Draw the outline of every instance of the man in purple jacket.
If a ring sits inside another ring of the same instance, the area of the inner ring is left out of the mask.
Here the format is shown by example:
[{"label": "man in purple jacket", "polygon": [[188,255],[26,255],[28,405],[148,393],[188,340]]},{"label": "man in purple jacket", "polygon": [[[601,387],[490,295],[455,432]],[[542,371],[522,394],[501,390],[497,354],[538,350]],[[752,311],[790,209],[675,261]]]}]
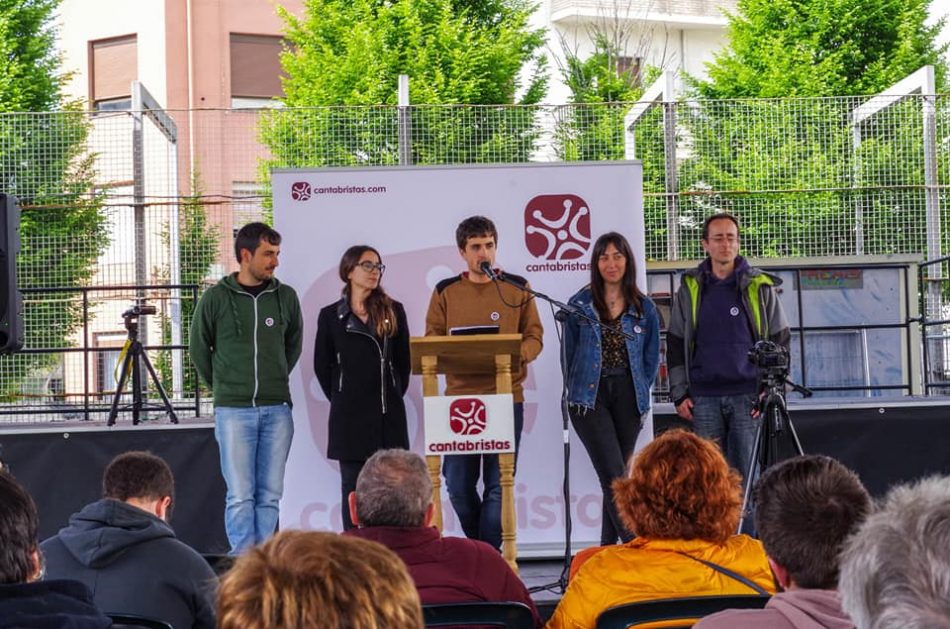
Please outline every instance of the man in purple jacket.
[{"label": "man in purple jacket", "polygon": [[400,449],[379,450],[368,460],[359,475],[355,491],[349,495],[349,507],[352,521],[359,527],[343,533],[383,544],[397,554],[406,564],[418,590],[423,604],[474,602],[517,602],[525,604],[532,610],[536,626],[541,627],[540,617],[524,585],[497,551],[489,544],[476,540],[443,536],[431,524],[434,511],[432,500],[432,486],[424,460],[416,454]]},{"label": "man in purple jacket", "polygon": [[731,610],[709,616],[694,626],[698,629],[851,629],[855,624],[844,611],[837,588],[841,552],[847,538],[863,521],[871,509],[870,496],[856,475],[834,459],[818,455],[807,455],[788,459],[766,470],[755,488],[756,502],[755,523],[780,590],[762,610]]},{"label": "man in purple jacket", "polygon": [[730,214],[718,213],[708,217],[703,224],[701,245],[708,256],[696,267],[685,271],[673,301],[667,337],[670,394],[678,415],[691,423],[698,435],[718,442],[730,465],[745,477],[749,471],[758,425],[757,417],[753,413],[759,391],[758,370],[748,359],[748,353],[758,341],[771,341],[788,349],[790,338],[790,329],[778,294],[781,278],[751,266],[739,253],[740,243],[739,220]]}]

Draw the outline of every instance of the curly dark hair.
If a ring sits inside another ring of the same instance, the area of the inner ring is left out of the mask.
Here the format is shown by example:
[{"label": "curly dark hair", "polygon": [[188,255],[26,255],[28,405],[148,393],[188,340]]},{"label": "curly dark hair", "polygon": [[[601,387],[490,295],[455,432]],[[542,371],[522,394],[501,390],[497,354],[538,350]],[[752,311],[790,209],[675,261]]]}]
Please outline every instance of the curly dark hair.
[{"label": "curly dark hair", "polygon": [[167,463],[161,458],[147,451],[129,451],[116,456],[108,465],[102,478],[102,489],[103,497],[127,502],[131,498],[157,500],[167,497],[174,499],[175,494],[173,473]]},{"label": "curly dark hair", "polygon": [[36,571],[34,555],[38,545],[38,516],[35,504],[29,493],[12,475],[0,468],[0,537],[2,549],[0,553],[0,584],[17,584],[29,582]]},{"label": "curly dark hair", "polygon": [[656,539],[698,539],[718,543],[724,542],[737,530],[741,507],[741,479],[738,473],[731,469],[716,444],[683,430],[670,430],[660,435],[644,448],[633,460],[629,478],[614,480],[613,487],[615,504],[625,526],[636,535]]},{"label": "curly dark hair", "polygon": [[456,237],[457,245],[460,250],[464,250],[470,238],[488,237],[492,237],[496,246],[498,243],[498,235],[497,230],[494,224],[491,220],[483,216],[477,215],[464,219],[458,226],[456,232]]},{"label": "curly dark hair", "polygon": [[281,244],[281,235],[275,230],[266,224],[259,222],[253,222],[245,225],[239,230],[235,238],[234,247],[235,256],[239,264],[241,261],[241,253],[242,249],[247,249],[252,256],[262,241],[265,240],[270,244],[276,246]]}]

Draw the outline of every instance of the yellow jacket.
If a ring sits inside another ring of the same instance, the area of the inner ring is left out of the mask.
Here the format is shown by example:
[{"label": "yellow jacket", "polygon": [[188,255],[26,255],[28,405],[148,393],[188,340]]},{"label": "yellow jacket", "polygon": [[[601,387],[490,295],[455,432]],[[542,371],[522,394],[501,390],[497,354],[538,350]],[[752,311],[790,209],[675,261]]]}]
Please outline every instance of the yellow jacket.
[{"label": "yellow jacket", "polygon": [[[655,540],[637,538],[626,544],[607,547],[589,558],[570,582],[567,590],[546,627],[550,629],[594,629],[598,615],[610,607],[626,603],[657,599],[732,594],[757,594],[751,588],[691,558],[696,558],[718,564],[749,579],[771,593],[775,593],[775,585],[761,542],[745,535],[735,535],[721,545],[701,540]],[[685,553],[691,557],[681,556],[679,552]]]}]

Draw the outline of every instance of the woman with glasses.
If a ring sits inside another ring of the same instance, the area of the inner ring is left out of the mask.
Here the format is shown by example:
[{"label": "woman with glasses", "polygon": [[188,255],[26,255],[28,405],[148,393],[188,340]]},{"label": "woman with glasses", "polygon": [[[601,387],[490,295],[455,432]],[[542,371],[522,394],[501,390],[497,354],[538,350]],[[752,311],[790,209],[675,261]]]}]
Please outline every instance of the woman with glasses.
[{"label": "woman with glasses", "polygon": [[[590,284],[578,291],[568,302],[592,319],[601,322],[599,326],[579,317],[569,317],[565,327],[565,348],[567,392],[571,422],[589,455],[603,491],[601,545],[630,541],[633,536],[624,526],[614,505],[611,485],[615,479],[624,477],[628,460],[633,452],[641,426],[641,416],[651,407],[650,388],[657,374],[659,363],[659,319],[655,304],[637,287],[635,263],[630,245],[624,236],[613,231],[598,237],[592,251]],[[612,330],[624,331],[624,336]]]},{"label": "woman with glasses", "polygon": [[339,275],[344,284],[341,299],[323,308],[319,313],[314,356],[314,371],[321,387],[330,402],[328,446],[328,458],[339,461],[342,486],[342,511],[344,530],[353,528],[347,507],[349,493],[355,490],[357,477],[367,459],[379,449],[410,447],[403,398],[408,386],[410,370],[409,331],[404,307],[385,293],[380,284],[385,267],[377,250],[367,245],[356,245],[346,250],[340,262]]}]

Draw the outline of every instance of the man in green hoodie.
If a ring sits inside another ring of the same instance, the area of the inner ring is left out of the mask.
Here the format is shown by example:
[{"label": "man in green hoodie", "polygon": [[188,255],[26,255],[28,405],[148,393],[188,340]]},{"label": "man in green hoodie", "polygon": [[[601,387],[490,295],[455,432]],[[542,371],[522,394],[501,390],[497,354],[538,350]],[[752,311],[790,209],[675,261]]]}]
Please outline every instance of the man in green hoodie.
[{"label": "man in green hoodie", "polygon": [[198,374],[212,389],[215,409],[215,434],[220,450],[222,471],[227,487],[225,525],[232,553],[236,555],[270,537],[276,530],[285,466],[294,430],[288,376],[301,354],[302,332],[302,314],[296,292],[273,277],[278,261],[281,238],[279,233],[263,223],[250,223],[241,228],[235,240],[235,254],[240,265],[239,271],[223,278],[214,286],[205,291],[197,305],[192,322],[189,350]]}]

